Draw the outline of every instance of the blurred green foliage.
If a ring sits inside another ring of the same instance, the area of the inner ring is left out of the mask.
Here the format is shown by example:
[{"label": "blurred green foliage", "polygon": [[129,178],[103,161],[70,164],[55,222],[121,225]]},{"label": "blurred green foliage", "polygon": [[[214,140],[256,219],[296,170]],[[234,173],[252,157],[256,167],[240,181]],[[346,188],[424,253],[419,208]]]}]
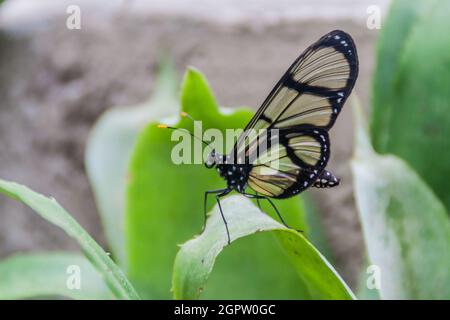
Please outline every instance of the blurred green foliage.
[{"label": "blurred green foliage", "polygon": [[424,1],[420,0],[395,0],[387,20],[381,32],[377,57],[377,65],[374,80],[371,126],[371,136],[375,150],[381,153],[392,153],[406,160],[421,176],[439,197],[450,212],[450,138],[450,114],[449,110],[450,96],[450,41],[448,41],[448,30],[450,30],[450,2],[445,0]]},{"label": "blurred green foliage", "polygon": [[352,167],[354,175],[355,194],[365,238],[370,262],[379,267],[381,279],[380,297],[384,299],[450,299],[450,249],[450,221],[443,205],[423,180],[401,159],[392,155],[379,155],[372,148],[361,116],[357,115],[356,151]]},{"label": "blurred green foliage", "polygon": [[[99,288],[91,288],[78,294],[78,296],[86,293],[86,298],[92,297],[93,292],[102,292],[106,283],[113,296],[118,299],[139,299],[137,293],[120,268],[118,268],[108,255],[82,227],[77,223],[67,211],[59,205],[55,199],[46,197],[33,191],[22,185],[0,179],[0,193],[23,203],[31,208],[44,219],[60,228],[78,242],[86,258],[90,261],[92,268],[85,269],[87,278],[93,280],[92,284],[99,283]],[[65,279],[61,276],[61,272],[49,273],[64,262],[68,262],[68,256],[47,256],[47,266],[43,261],[43,256],[19,256],[10,260],[3,261],[0,265],[4,280],[0,283],[1,287],[0,291],[5,295],[10,294],[20,299],[19,293],[24,295],[21,297],[30,297],[30,295],[55,295],[67,293],[67,274]],[[16,279],[17,276],[22,277],[39,277],[30,282],[21,282],[25,279]],[[87,261],[78,259],[80,269]],[[44,281],[48,282],[47,287],[40,287]],[[45,274],[39,274],[38,271],[46,269]],[[102,276],[102,282],[94,281]],[[23,285],[29,286],[24,290]]]},{"label": "blurred green foliage", "polygon": [[[355,159],[352,166],[354,177],[356,198],[367,247],[369,263],[380,267],[381,275],[380,297],[384,299],[450,299],[450,292],[447,285],[450,281],[450,222],[448,216],[450,209],[450,165],[450,115],[449,111],[450,93],[450,45],[447,34],[450,27],[450,2],[441,0],[427,1],[394,0],[387,21],[383,24],[378,45],[377,65],[373,81],[373,94],[370,124],[370,142],[365,129],[361,115],[357,117],[357,137]],[[359,290],[367,297],[367,291]],[[365,278],[360,283],[365,286]]]}]

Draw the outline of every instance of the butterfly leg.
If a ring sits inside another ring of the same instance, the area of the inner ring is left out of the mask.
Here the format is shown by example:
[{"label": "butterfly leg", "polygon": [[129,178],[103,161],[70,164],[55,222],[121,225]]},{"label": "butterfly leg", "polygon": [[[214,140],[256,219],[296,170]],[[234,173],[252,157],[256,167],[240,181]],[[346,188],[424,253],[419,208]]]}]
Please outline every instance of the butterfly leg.
[{"label": "butterfly leg", "polygon": [[262,209],[260,201],[261,197],[262,198],[256,191],[255,194],[253,194],[243,193],[243,195],[251,199],[255,199],[260,210],[262,211]]},{"label": "butterfly leg", "polygon": [[216,200],[218,204],[219,209],[224,223],[226,230],[228,242],[228,246],[231,242],[230,235],[227,222],[224,215],[221,205],[220,200],[220,198],[228,194],[231,190],[227,189],[226,189],[221,193],[216,195]]},{"label": "butterfly leg", "polygon": [[256,192],[256,197],[257,195],[256,200],[257,204],[260,210],[262,210],[261,203],[260,205],[260,200],[258,192]]},{"label": "butterfly leg", "polygon": [[291,227],[285,222],[281,214],[278,209],[275,205],[271,199],[265,196],[248,194],[244,194],[244,195],[249,197],[263,200],[267,200],[270,204],[277,214],[277,215],[284,226],[290,229],[296,230],[297,231],[303,233],[303,231],[302,230],[298,230]]},{"label": "butterfly leg", "polygon": [[205,192],[204,195],[204,219],[203,230],[204,230],[206,226],[207,216],[207,205],[208,195],[211,194],[215,194],[222,193],[225,191],[227,191],[227,189],[219,189],[217,190],[210,190]]}]

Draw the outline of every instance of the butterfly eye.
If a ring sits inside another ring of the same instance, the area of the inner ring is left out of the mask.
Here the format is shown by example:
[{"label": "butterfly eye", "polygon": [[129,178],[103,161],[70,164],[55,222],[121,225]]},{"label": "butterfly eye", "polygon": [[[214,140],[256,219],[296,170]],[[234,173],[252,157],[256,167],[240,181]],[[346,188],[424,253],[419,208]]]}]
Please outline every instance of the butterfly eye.
[{"label": "butterfly eye", "polygon": [[211,168],[215,166],[216,164],[216,154],[214,149],[208,156],[205,162],[205,166],[208,168]]}]

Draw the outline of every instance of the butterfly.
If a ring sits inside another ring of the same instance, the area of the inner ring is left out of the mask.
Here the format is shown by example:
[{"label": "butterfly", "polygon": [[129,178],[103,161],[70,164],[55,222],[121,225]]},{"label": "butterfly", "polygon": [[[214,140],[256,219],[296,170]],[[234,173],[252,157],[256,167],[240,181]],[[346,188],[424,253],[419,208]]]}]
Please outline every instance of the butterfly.
[{"label": "butterfly", "polygon": [[[268,201],[284,225],[289,227],[271,199],[283,199],[292,197],[311,187],[324,188],[335,187],[341,182],[334,174],[325,169],[330,156],[330,142],[328,131],[334,124],[346,100],[352,91],[358,75],[358,59],[355,44],[350,35],[340,30],[335,30],[325,35],[306,49],[292,64],[277,83],[237,140],[232,151],[225,156],[212,149],[205,162],[207,168],[216,168],[220,176],[224,178],[227,184],[225,188],[206,191],[204,197],[204,211],[206,224],[206,208],[209,195],[214,194],[226,229],[228,245],[231,241],[226,218],[222,209],[220,199],[234,190],[250,198],[256,199],[259,205],[260,200]],[[248,188],[252,189],[255,193],[247,193]]]}]

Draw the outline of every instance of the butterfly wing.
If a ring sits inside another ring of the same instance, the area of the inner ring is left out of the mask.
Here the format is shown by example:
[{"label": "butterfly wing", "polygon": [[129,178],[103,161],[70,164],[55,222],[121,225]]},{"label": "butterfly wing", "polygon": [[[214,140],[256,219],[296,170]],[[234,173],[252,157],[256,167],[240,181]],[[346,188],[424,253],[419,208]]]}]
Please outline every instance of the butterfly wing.
[{"label": "butterfly wing", "polygon": [[270,147],[261,152],[253,165],[249,175],[248,183],[251,188],[261,194],[275,198],[287,198],[299,193],[310,186],[316,179],[325,166],[329,156],[329,141],[327,131],[309,130],[279,130],[279,136],[273,136],[271,140],[276,142],[272,143]]},{"label": "butterfly wing", "polygon": [[[249,186],[256,191],[265,195],[276,198],[284,198],[292,196],[304,190],[316,181],[324,169],[329,159],[329,144],[328,131],[333,125],[355,83],[358,73],[358,61],[356,48],[352,39],[347,33],[337,30],[328,33],[304,51],[293,63],[276,85],[245,129],[235,145],[234,153],[240,159],[255,159],[249,175]],[[259,146],[268,136],[270,142],[265,150]],[[259,133],[251,137],[246,133],[255,130]],[[280,156],[268,156],[273,151]]]},{"label": "butterfly wing", "polygon": [[267,97],[258,111],[248,124],[245,129],[259,129],[271,127],[286,127],[307,124],[326,129],[331,128],[354,85],[358,74],[358,61],[356,48],[350,35],[340,30],[335,30],[324,36],[304,51],[292,64]]}]

